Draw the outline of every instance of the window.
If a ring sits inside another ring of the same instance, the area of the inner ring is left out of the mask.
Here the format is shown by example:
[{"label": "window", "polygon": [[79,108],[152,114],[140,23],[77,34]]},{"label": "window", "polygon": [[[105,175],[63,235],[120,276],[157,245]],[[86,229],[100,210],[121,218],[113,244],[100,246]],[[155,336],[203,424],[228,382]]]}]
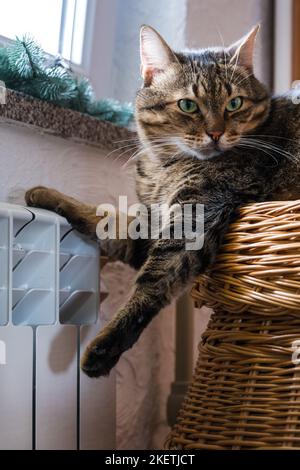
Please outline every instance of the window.
[{"label": "window", "polygon": [[292,81],[292,53],[293,21],[293,0],[276,0],[275,7],[275,15],[274,30],[275,36],[274,59],[274,91],[276,94],[285,93],[290,88]]},{"label": "window", "polygon": [[76,65],[84,67],[84,48],[86,32],[87,13],[91,0],[0,0],[0,35],[5,38],[13,39],[17,36],[21,38],[24,34],[29,33],[33,36],[46,52],[53,55],[59,54]]}]

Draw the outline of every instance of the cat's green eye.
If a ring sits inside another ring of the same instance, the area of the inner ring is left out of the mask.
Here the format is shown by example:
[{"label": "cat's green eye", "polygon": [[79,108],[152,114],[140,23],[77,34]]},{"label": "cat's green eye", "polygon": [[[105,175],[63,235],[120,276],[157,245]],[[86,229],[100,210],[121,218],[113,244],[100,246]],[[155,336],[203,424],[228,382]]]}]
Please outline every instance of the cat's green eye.
[{"label": "cat's green eye", "polygon": [[226,110],[230,112],[236,111],[240,109],[242,106],[243,102],[243,98],[239,96],[232,99],[227,103]]},{"label": "cat's green eye", "polygon": [[188,99],[182,99],[178,101],[178,105],[181,110],[186,113],[194,113],[199,109],[197,104],[193,101]]}]

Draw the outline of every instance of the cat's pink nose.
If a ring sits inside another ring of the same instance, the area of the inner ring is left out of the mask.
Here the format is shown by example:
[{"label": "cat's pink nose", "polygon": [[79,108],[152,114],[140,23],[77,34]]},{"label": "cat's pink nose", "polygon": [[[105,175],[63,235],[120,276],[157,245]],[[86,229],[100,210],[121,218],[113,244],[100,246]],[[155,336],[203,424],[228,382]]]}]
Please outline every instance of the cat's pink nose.
[{"label": "cat's pink nose", "polygon": [[221,131],[207,131],[207,133],[211,138],[214,142],[218,142],[221,137],[223,134],[223,132]]}]

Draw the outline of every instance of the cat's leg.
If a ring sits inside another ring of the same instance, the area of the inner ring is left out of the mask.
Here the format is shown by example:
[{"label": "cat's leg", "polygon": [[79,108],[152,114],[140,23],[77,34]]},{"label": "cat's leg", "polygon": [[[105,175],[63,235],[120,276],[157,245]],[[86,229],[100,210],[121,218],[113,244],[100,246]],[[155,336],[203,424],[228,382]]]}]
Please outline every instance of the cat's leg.
[{"label": "cat's leg", "polygon": [[108,374],[112,368],[118,361],[122,353],[132,347],[144,329],[161,309],[167,305],[186,288],[190,286],[195,278],[213,263],[219,247],[235,209],[233,204],[227,204],[222,200],[207,208],[205,216],[205,230],[204,243],[202,249],[187,250],[185,239],[157,240],[150,250],[149,255],[136,280],[132,295],[127,303],[96,337],[87,348],[83,356],[81,364],[82,370],[91,377],[97,377]]},{"label": "cat's leg", "polygon": [[87,348],[83,356],[81,364],[82,370],[91,377],[97,377],[108,374],[112,368],[118,361],[122,353],[132,347],[142,332],[152,319],[162,308],[170,303],[172,299],[181,293],[184,288],[188,287],[199,269],[199,257],[197,252],[186,251],[183,240],[159,240],[153,248],[149,257],[143,267],[136,280],[133,293],[125,306],[120,310],[116,316],[96,337]]},{"label": "cat's leg", "polygon": [[[98,240],[96,230],[101,217],[96,215],[96,206],[89,205],[85,204],[54,189],[48,188],[41,186],[37,186],[27,191],[25,195],[25,200],[28,206],[44,208],[53,211],[66,218],[71,225],[77,230],[94,240]],[[115,240],[111,239],[101,240],[100,245],[102,254],[108,257],[110,261],[121,261],[128,264],[137,269],[144,263],[147,257],[150,241],[141,239],[133,240],[129,238],[125,239],[118,239],[118,232]],[[129,224],[133,218],[128,216],[127,223]],[[118,228],[118,212],[117,215],[116,227]]]},{"label": "cat's leg", "polygon": [[101,220],[99,216],[96,215],[96,206],[91,206],[80,202],[74,198],[68,196],[54,189],[41,186],[37,186],[32,188],[25,193],[25,200],[28,206],[41,208],[50,210],[66,218],[71,225],[80,232],[96,240],[96,231],[97,223]]}]

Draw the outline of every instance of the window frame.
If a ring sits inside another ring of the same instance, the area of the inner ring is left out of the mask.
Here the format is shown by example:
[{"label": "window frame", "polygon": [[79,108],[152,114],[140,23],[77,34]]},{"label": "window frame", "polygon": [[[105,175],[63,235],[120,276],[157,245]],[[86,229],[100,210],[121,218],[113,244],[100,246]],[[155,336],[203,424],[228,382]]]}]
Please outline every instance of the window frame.
[{"label": "window frame", "polygon": [[293,30],[292,35],[293,35],[292,56],[292,77],[293,81],[300,80],[300,32],[299,28],[300,20],[300,0],[293,0],[293,27],[292,25]]},{"label": "window frame", "polygon": [[293,11],[293,0],[275,0],[274,36],[274,92],[277,94],[283,93],[290,89],[292,82],[292,37],[293,33],[292,26],[293,21],[292,17]]},{"label": "window frame", "polygon": [[117,13],[119,0],[89,0],[90,4],[87,16],[87,26],[86,31],[87,35],[84,48],[85,62],[84,72],[90,79],[94,89],[95,93],[98,98],[105,98],[113,96],[113,82],[112,78],[113,62],[113,57],[117,52],[115,49],[115,43],[117,23]]}]

